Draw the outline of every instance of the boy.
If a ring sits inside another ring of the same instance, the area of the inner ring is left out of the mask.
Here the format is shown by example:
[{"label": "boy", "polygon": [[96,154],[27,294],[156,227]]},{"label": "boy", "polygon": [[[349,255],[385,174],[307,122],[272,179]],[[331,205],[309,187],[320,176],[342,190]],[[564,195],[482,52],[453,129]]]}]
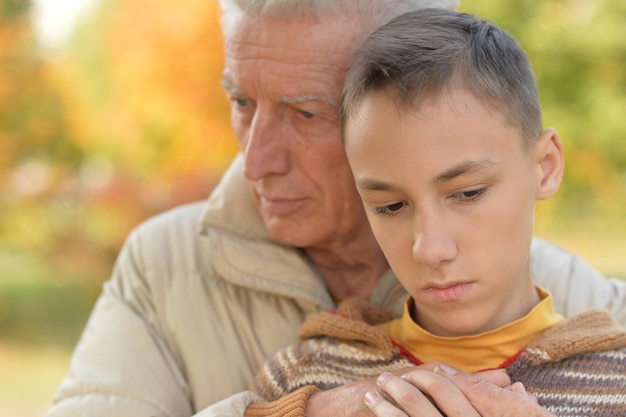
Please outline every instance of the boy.
[{"label": "boy", "polygon": [[[470,15],[430,8],[400,16],[373,33],[361,46],[347,76],[342,111],[345,146],[355,181],[375,236],[396,275],[410,295],[401,318],[390,321],[372,307],[348,300],[337,313],[324,313],[303,324],[300,343],[277,354],[260,372],[255,389],[270,401],[296,390],[301,400],[319,389],[328,389],[360,378],[409,365],[441,361],[453,366],[440,365],[438,377],[445,374],[505,368],[515,384],[510,390],[533,393],[542,408],[557,415],[595,416],[626,415],[626,334],[605,311],[591,311],[567,320],[554,312],[551,295],[532,283],[529,258],[535,201],[549,198],[558,190],[563,174],[563,149],[556,130],[543,130],[535,80],[524,52],[507,33]],[[451,398],[444,401],[431,394],[433,403],[421,401],[432,388],[433,375],[413,371],[403,379],[384,372],[379,379],[380,388],[397,401],[400,409],[374,391],[366,394],[365,402],[376,415],[418,415],[425,410],[433,415],[489,415],[487,410],[464,409]],[[268,413],[269,406],[282,411],[293,395],[271,404],[253,404],[247,414]]]}]

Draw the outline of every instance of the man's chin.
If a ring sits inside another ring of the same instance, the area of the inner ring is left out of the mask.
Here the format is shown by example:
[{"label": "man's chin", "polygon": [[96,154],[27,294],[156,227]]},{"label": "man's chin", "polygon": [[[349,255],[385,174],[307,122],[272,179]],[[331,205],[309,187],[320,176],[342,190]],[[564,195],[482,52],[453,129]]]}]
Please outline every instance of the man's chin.
[{"label": "man's chin", "polygon": [[[310,224],[303,226],[303,221],[299,221],[299,222],[281,219],[272,218],[264,221],[267,232],[271,239],[280,244],[288,246],[292,246],[302,248],[306,248],[314,245],[320,239],[319,234],[319,228],[312,227]],[[315,232],[317,228],[318,233]]]}]

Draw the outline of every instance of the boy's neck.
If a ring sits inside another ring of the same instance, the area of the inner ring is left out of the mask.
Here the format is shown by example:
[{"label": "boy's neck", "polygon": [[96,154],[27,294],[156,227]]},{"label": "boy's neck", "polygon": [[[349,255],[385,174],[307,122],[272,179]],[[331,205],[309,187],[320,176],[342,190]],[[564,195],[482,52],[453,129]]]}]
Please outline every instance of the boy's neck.
[{"label": "boy's neck", "polygon": [[449,338],[435,335],[429,332],[418,325],[409,317],[408,312],[412,307],[413,301],[408,299],[402,318],[380,325],[393,339],[405,348],[421,362],[443,361],[467,372],[475,372],[481,370],[500,367],[521,351],[542,332],[564,320],[559,314],[555,314],[551,294],[537,287],[536,292],[540,302],[525,315],[519,319],[495,329],[476,335],[472,335]]}]

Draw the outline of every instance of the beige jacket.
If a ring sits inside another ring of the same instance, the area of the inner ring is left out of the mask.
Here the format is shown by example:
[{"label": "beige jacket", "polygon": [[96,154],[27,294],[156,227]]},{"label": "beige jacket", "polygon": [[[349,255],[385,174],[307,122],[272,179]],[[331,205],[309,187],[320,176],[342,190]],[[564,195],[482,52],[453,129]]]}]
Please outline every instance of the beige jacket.
[{"label": "beige jacket", "polygon": [[[134,230],[123,247],[110,280],[106,283],[71,360],[69,372],[59,388],[53,406],[45,417],[98,416],[174,417],[240,415],[252,397],[246,391],[264,360],[280,348],[294,342],[299,325],[311,314],[334,307],[321,278],[301,251],[274,243],[268,237],[251,201],[241,168],[241,159],[237,158],[207,202],[183,206],[151,219]],[[536,241],[533,245],[533,269],[537,283],[553,293],[556,309],[568,317],[590,307],[607,307],[624,324],[626,320],[626,282],[605,280],[582,260],[546,243]],[[400,312],[406,294],[389,271],[382,279],[370,301],[379,306]],[[243,392],[215,405],[211,405],[237,392]]]}]

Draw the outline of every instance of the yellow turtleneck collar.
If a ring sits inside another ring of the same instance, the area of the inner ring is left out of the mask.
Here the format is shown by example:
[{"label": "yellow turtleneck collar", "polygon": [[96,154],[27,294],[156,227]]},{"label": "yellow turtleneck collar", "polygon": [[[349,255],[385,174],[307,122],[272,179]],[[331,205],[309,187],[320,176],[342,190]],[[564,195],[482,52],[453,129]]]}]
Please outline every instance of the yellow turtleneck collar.
[{"label": "yellow turtleneck collar", "polygon": [[411,317],[410,310],[413,301],[410,297],[405,303],[403,315],[399,318],[380,325],[390,336],[394,340],[406,349],[421,362],[443,361],[459,369],[470,372],[503,367],[521,351],[527,347],[540,333],[564,320],[562,316],[555,313],[551,293],[536,286],[541,301],[525,316],[515,321],[493,330],[476,335],[453,337],[444,337],[433,335],[415,323]]}]

